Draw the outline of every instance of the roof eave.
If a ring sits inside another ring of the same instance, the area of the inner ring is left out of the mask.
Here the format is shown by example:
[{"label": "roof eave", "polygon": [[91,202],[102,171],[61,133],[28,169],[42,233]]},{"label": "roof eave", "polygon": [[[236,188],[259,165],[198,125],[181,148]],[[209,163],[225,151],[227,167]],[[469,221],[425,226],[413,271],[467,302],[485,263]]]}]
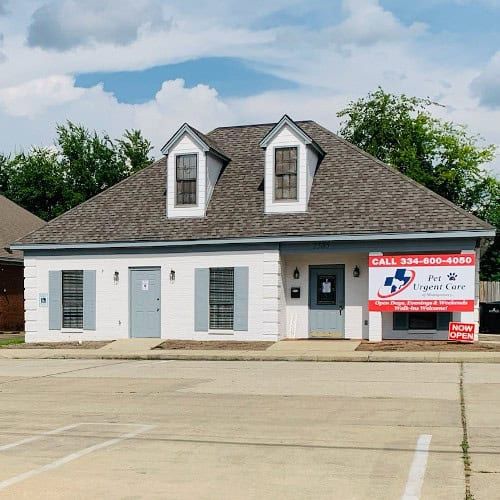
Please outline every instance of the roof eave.
[{"label": "roof eave", "polygon": [[496,230],[477,229],[475,230],[468,230],[425,232],[395,233],[355,233],[332,235],[325,234],[315,235],[292,235],[215,239],[156,241],[113,241],[100,243],[92,242],[70,243],[18,243],[11,245],[12,249],[25,251],[30,250],[47,250],[105,248],[155,247],[157,247],[234,244],[303,242],[332,241],[366,241],[389,240],[469,238],[493,238]]}]

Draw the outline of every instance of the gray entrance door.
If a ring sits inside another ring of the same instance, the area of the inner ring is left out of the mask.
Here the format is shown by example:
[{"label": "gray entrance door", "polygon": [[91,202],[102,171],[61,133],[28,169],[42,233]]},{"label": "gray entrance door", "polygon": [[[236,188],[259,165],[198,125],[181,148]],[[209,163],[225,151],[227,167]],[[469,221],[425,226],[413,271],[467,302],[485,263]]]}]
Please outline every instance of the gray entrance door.
[{"label": "gray entrance door", "polygon": [[160,268],[137,268],[135,269],[130,269],[130,336],[135,338],[152,337],[161,337],[160,321],[161,307],[161,273]]},{"label": "gray entrance door", "polygon": [[344,282],[344,265],[330,266],[311,266],[310,271],[309,294],[309,328],[310,336],[321,336],[344,337],[344,307],[345,303]]}]

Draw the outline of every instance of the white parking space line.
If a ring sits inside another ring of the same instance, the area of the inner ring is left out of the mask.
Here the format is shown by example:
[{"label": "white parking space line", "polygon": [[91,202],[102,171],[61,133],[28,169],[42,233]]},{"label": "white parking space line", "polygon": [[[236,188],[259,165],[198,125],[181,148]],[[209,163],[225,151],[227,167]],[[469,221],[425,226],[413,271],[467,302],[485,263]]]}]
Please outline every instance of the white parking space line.
[{"label": "white parking space line", "polygon": [[[93,423],[80,423],[50,431],[51,434],[56,434],[62,432],[61,429],[65,430],[84,425],[133,425],[138,426],[138,429],[121,435],[117,437],[88,447],[77,451],[43,466],[31,470],[12,477],[0,482],[0,491],[8,487],[37,475],[57,468],[68,463],[78,459],[84,456],[105,448],[112,446],[125,440],[133,438],[154,428],[153,425],[109,423]],[[39,439],[45,435],[51,435],[48,433],[34,437]],[[23,444],[26,440],[17,443]]]},{"label": "white parking space line", "polygon": [[402,500],[419,500],[425,474],[427,463],[430,444],[433,435],[423,434],[418,437],[415,452],[408,476],[405,491],[402,497]]},{"label": "white parking space line", "polygon": [[21,445],[29,443],[45,438],[46,436],[55,435],[63,432],[77,427],[81,425],[80,423],[76,424],[69,425],[35,435],[21,440],[16,442],[0,446],[0,451],[3,451],[11,449]]}]

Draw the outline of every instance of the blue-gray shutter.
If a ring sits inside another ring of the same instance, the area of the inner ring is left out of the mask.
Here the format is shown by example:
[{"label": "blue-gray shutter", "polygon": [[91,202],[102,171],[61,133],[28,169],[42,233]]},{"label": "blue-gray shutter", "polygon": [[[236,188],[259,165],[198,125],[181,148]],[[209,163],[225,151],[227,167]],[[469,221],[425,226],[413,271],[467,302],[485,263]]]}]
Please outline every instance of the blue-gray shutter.
[{"label": "blue-gray shutter", "polygon": [[49,330],[60,330],[62,325],[62,271],[49,271]]},{"label": "blue-gray shutter", "polygon": [[451,320],[451,313],[447,312],[443,312],[441,313],[437,313],[437,330],[442,331],[442,330],[446,330],[446,332],[449,328],[449,323]]},{"label": "blue-gray shutter", "polygon": [[207,332],[209,324],[209,268],[196,268],[195,271],[194,295],[195,299],[194,310],[194,325],[195,331],[200,331]]},{"label": "blue-gray shutter", "polygon": [[236,331],[248,331],[248,306],[249,284],[249,267],[234,267],[234,324],[233,329]]},{"label": "blue-gray shutter", "polygon": [[96,270],[85,270],[83,273],[83,330],[96,330]]},{"label": "blue-gray shutter", "polygon": [[398,312],[394,312],[393,315],[393,330],[408,330],[409,326],[409,318],[408,313],[403,312],[403,313]]}]

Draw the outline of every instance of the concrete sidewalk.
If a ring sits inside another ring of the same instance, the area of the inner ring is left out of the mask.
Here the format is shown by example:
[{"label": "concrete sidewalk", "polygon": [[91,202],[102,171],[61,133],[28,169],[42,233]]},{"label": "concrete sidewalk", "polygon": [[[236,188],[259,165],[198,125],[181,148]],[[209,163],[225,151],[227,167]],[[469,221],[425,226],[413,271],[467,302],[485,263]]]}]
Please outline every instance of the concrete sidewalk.
[{"label": "concrete sidewalk", "polygon": [[411,362],[420,363],[424,362],[451,363],[463,362],[470,363],[500,363],[500,352],[444,352],[428,351],[424,352],[362,351],[325,351],[306,349],[293,350],[288,348],[283,350],[271,349],[264,351],[194,350],[140,350],[124,352],[107,350],[73,349],[0,349],[0,359],[80,359],[93,360],[97,359],[146,360],[196,360],[219,361],[306,361],[329,362]]}]

